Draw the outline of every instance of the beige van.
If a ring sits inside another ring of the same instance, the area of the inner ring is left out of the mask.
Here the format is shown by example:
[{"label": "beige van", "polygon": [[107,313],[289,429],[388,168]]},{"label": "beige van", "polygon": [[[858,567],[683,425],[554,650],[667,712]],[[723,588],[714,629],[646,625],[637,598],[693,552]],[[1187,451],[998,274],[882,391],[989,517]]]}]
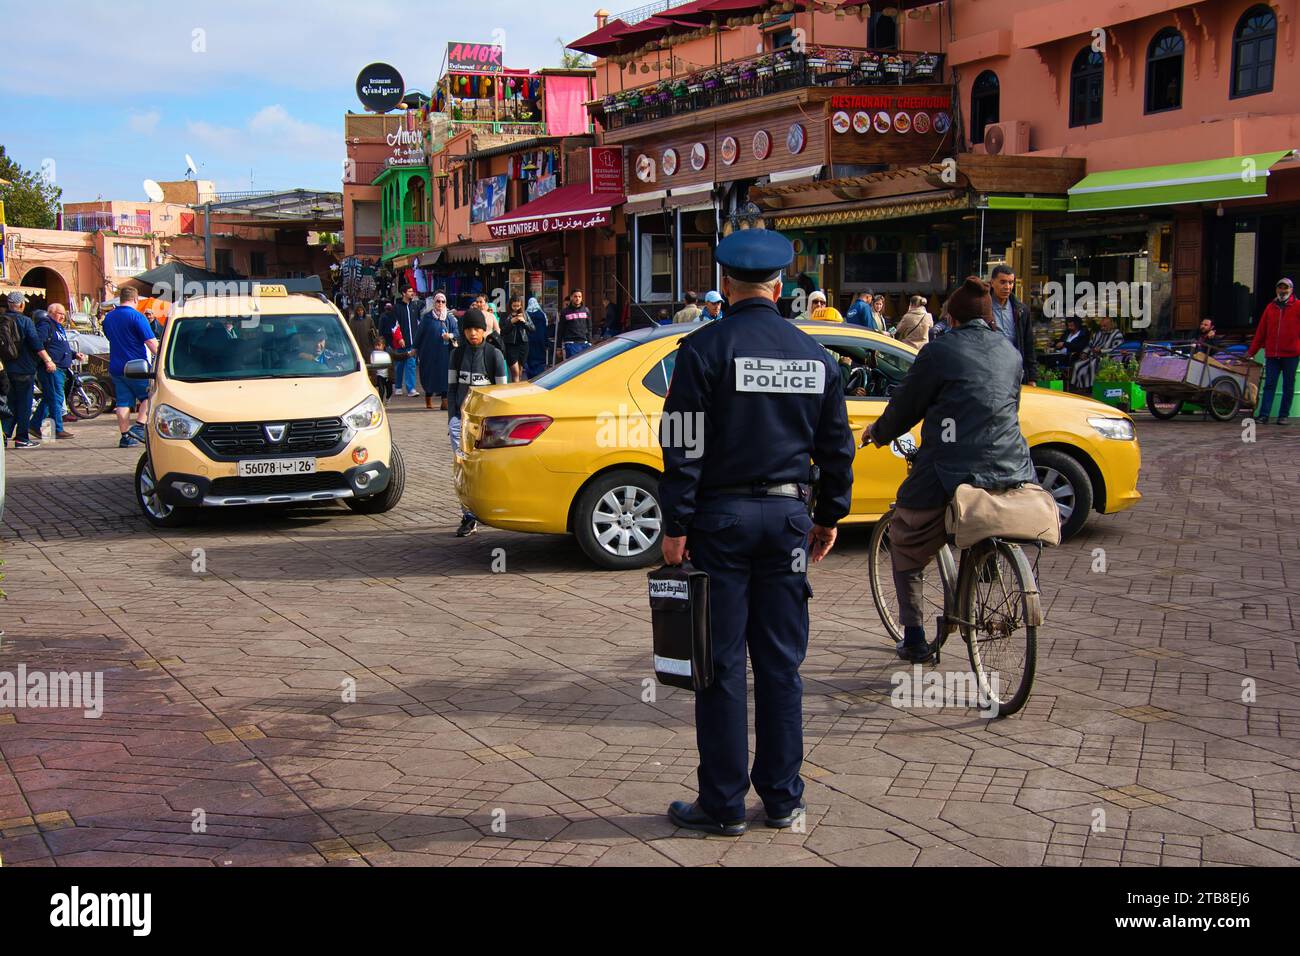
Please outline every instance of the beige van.
[{"label": "beige van", "polygon": [[146,447],[135,473],[136,498],[146,518],[157,527],[181,525],[198,508],[224,508],[249,505],[309,505],[340,501],[356,512],[371,514],[392,510],[402,496],[405,478],[402,454],[393,442],[386,411],[367,371],[392,363],[383,351],[364,357],[337,308],[317,295],[289,294],[282,285],[252,285],[247,294],[202,296],[180,304],[166,326],[153,369],[144,360],[127,363],[126,377],[152,380]]}]

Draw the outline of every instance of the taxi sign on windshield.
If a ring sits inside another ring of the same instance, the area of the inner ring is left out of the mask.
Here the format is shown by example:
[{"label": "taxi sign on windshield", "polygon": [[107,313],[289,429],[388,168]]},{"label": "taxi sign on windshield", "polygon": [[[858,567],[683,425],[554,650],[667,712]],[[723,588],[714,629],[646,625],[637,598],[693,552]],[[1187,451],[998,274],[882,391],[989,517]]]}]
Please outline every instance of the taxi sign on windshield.
[{"label": "taxi sign on windshield", "polygon": [[288,293],[286,287],[282,284],[259,284],[254,287],[254,294],[265,297],[287,297]]}]

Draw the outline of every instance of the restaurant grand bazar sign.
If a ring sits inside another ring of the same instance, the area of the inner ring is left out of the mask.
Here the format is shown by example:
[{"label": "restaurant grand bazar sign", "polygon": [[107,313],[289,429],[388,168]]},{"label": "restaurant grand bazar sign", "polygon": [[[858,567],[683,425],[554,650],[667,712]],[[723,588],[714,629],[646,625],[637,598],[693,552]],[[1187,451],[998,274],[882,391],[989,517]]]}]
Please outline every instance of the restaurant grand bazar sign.
[{"label": "restaurant grand bazar sign", "polygon": [[489,222],[490,235],[495,239],[532,236],[564,231],[586,229],[609,225],[611,221],[611,210],[597,210],[583,213],[551,215],[498,224]]}]

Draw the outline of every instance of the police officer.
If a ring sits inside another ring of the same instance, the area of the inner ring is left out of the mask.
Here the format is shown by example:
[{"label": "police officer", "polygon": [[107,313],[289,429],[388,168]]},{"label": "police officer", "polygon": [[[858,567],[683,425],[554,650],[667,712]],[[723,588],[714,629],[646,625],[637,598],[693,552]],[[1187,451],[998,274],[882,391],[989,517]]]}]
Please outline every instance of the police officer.
[{"label": "police officer", "polygon": [[[854,445],[837,369],[824,348],[778,313],[782,270],[794,260],[791,243],[777,232],[751,228],[734,232],[717,245],[716,257],[724,272],[722,291],[731,305],[725,322],[708,323],[681,341],[661,426],[665,471],[660,491],[665,517],[663,553],[667,565],[687,560],[709,574],[714,683],[696,695],[699,799],[694,803],[673,802],[668,815],[680,827],[736,837],[746,831],[746,798],[751,780],[765,807],[768,827],[789,828],[803,805],[802,686],[798,669],[807,651],[809,587],[805,568],[832,550],[837,522],[849,513]],[[754,669],[756,747],[752,775],[749,770],[746,695],[746,647]],[[810,461],[821,469],[821,481],[813,515],[808,514]],[[703,435],[703,445],[680,446],[672,436]]]}]

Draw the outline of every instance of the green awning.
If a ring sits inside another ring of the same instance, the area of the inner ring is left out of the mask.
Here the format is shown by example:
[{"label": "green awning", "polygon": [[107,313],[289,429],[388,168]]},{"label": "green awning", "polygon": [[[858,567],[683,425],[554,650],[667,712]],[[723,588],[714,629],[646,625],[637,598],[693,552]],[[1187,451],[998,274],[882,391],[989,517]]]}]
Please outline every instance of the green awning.
[{"label": "green awning", "polygon": [[986,208],[993,210],[1020,211],[1066,211],[1068,207],[1067,198],[1063,196],[1027,196],[1005,195],[989,195]]},{"label": "green awning", "polygon": [[1212,202],[1266,196],[1269,169],[1282,159],[1293,154],[1293,150],[1278,151],[1187,163],[1107,171],[1088,175],[1068,191],[1070,212],[1080,212],[1189,203]]}]

